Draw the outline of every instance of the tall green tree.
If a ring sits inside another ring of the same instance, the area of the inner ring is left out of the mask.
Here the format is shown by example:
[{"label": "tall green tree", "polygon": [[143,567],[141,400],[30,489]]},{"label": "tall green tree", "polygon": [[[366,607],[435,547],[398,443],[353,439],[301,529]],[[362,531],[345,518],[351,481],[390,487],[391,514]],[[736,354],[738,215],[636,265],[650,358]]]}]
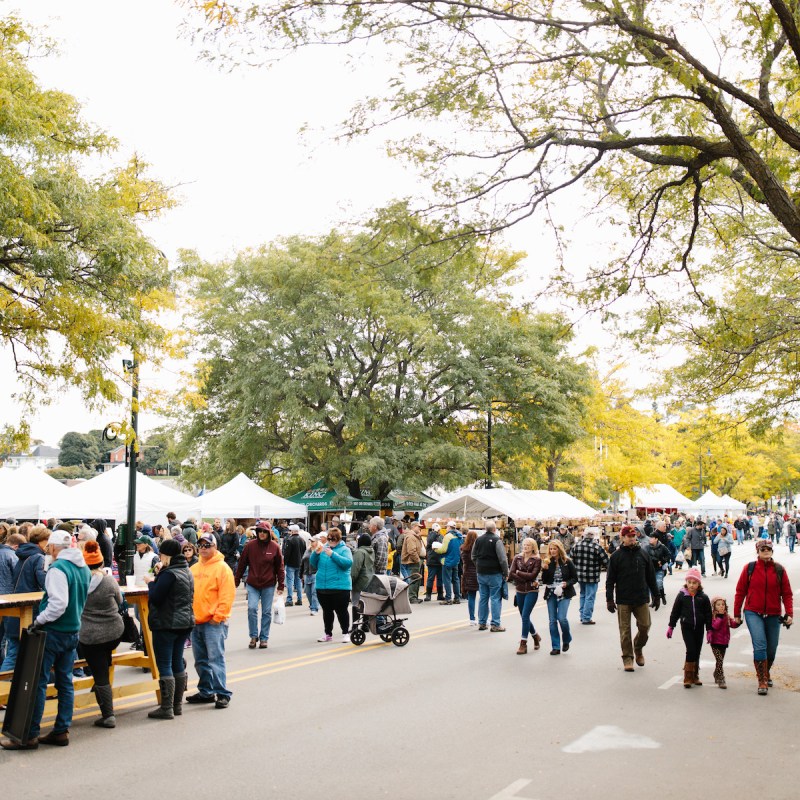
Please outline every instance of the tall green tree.
[{"label": "tall green tree", "polygon": [[138,224],[173,204],[166,187],[148,177],[145,164],[136,157],[102,177],[89,176],[86,159],[113,152],[116,142],[81,118],[78,101],[65,93],[40,87],[28,63],[43,46],[15,17],[0,19],[0,282],[0,340],[10,353],[29,402],[46,401],[59,385],[78,385],[87,401],[118,398],[119,349],[136,349],[142,358],[155,356],[166,344],[167,336],[154,315],[172,303],[172,281],[165,257],[143,234]]},{"label": "tall green tree", "polygon": [[90,433],[72,432],[65,433],[59,444],[60,448],[58,463],[61,467],[82,466],[92,470],[101,461],[102,453],[98,440]]},{"label": "tall green tree", "polygon": [[346,123],[346,133],[360,134],[393,122],[410,122],[422,133],[403,140],[392,149],[418,163],[450,206],[475,210],[475,234],[509,226],[546,207],[557,193],[577,187],[598,192],[597,223],[617,232],[611,252],[590,264],[586,281],[562,268],[553,285],[610,316],[612,303],[621,296],[640,293],[648,299],[640,333],[657,342],[673,340],[696,349],[697,367],[718,393],[735,394],[749,410],[768,418],[775,407],[797,407],[797,370],[792,357],[800,345],[797,287],[800,276],[800,132],[797,91],[800,84],[800,8],[795,0],[706,1],[672,0],[498,0],[410,2],[406,0],[301,0],[277,3],[194,0],[189,3],[201,16],[200,29],[219,51],[248,60],[319,42],[340,44],[358,55],[370,39],[379,40],[397,60],[385,96],[365,99]]},{"label": "tall green tree", "polygon": [[485,438],[480,434],[490,399],[532,427],[559,410],[559,385],[552,373],[566,368],[564,326],[558,320],[511,311],[502,290],[512,278],[520,257],[466,241],[456,231],[422,225],[401,204],[385,210],[364,231],[334,232],[317,239],[292,238],[220,264],[190,263],[198,277],[194,290],[201,303],[199,337],[204,358],[197,368],[195,390],[187,395],[197,406],[183,435],[187,453],[197,458],[194,474],[208,483],[220,482],[241,469],[276,483],[276,475],[289,475],[295,487],[324,478],[331,485],[357,496],[366,485],[379,498],[398,485],[421,489],[435,483],[449,487],[485,476]]}]

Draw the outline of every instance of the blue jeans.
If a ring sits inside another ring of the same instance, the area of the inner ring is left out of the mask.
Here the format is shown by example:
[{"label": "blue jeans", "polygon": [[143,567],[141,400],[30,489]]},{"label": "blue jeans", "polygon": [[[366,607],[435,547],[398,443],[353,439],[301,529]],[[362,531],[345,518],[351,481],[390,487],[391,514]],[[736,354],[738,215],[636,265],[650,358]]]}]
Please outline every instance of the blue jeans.
[{"label": "blue jeans", "polygon": [[442,565],[428,565],[428,573],[426,585],[426,596],[431,596],[433,584],[435,577],[437,586],[437,595],[441,597],[442,595]]},{"label": "blue jeans", "polygon": [[478,573],[479,594],[478,617],[479,625],[486,625],[489,614],[489,607],[491,602],[491,626],[497,626],[501,625],[501,611],[502,599],[501,595],[503,579],[502,573],[490,573],[486,574]]},{"label": "blue jeans", "polygon": [[767,660],[771,666],[775,658],[778,645],[781,622],[780,616],[771,616],[764,618],[759,614],[751,611],[744,611],[744,618],[752,640],[755,661]]},{"label": "blue jeans", "polygon": [[788,540],[789,552],[793,553],[794,551],[796,540],[796,533],[788,535]]},{"label": "blue jeans", "polygon": [[518,593],[516,595],[517,606],[521,617],[522,623],[521,639],[526,640],[529,635],[535,635],[536,631],[533,623],[531,619],[531,614],[538,599],[538,592]]},{"label": "blue jeans", "polygon": [[591,621],[598,587],[598,582],[579,582],[580,591],[579,602],[579,617],[581,622],[586,622]]},{"label": "blue jeans", "polygon": [[460,600],[461,589],[460,588],[460,581],[458,571],[458,565],[451,566],[443,565],[442,570],[443,575],[442,579],[445,595],[445,600]]},{"label": "blue jeans", "polygon": [[311,575],[307,575],[304,577],[305,587],[305,593],[309,603],[310,611],[319,612],[319,605],[316,590],[316,574]]},{"label": "blue jeans", "polygon": [[467,602],[469,617],[471,621],[475,621],[476,602],[476,598],[477,592],[471,591],[467,591]]},{"label": "blue jeans", "polygon": [[655,574],[656,582],[659,595],[663,592],[664,574],[664,569],[656,569]]},{"label": "blue jeans", "polygon": [[54,682],[58,695],[57,714],[53,729],[54,733],[64,733],[70,729],[74,704],[73,671],[74,655],[78,642],[78,633],[70,634],[47,630],[45,647],[37,694],[30,731],[29,738],[39,737],[41,719],[43,715],[51,669],[55,672]]},{"label": "blue jeans", "polygon": [[7,636],[5,640],[6,646],[6,653],[1,666],[0,667],[0,671],[13,670],[15,667],[19,646],[19,639],[14,637]]},{"label": "blue jeans", "polygon": [[[248,584],[246,587],[247,591],[248,611],[248,621],[249,635],[251,639],[258,638],[262,641],[268,642],[272,618],[272,607],[275,590],[275,586],[258,589]],[[260,638],[259,636],[258,611],[259,602],[261,603]]]},{"label": "blue jeans", "polygon": [[705,575],[706,568],[705,559],[705,553],[704,548],[697,549],[692,547],[691,567],[695,567],[700,566],[701,574]]},{"label": "blue jeans", "polygon": [[302,604],[302,585],[300,575],[300,567],[295,567],[285,566],[285,580],[287,597],[286,598],[287,602],[293,600],[293,590],[296,591],[296,602],[298,605]]},{"label": "blue jeans", "polygon": [[226,686],[225,641],[227,637],[228,628],[227,623],[214,624],[209,622],[197,625],[193,628],[191,637],[196,670],[199,678],[198,685],[198,693],[206,697],[217,695],[230,698],[232,693]]},{"label": "blue jeans", "polygon": [[172,630],[152,630],[152,637],[155,660],[161,677],[167,677],[187,672],[183,653],[187,630],[176,631]]},{"label": "blue jeans", "polygon": [[567,619],[567,615],[571,598],[557,597],[552,593],[547,599],[547,603],[549,618],[549,624],[552,648],[556,650],[560,650],[562,645],[562,637],[565,645],[570,643],[572,639],[569,624]]}]

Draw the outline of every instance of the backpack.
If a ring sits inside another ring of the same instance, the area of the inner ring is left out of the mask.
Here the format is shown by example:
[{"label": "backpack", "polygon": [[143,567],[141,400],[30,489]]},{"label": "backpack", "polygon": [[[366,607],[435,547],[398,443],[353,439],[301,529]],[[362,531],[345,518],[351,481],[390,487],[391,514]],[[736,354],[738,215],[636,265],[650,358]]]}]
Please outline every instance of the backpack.
[{"label": "backpack", "polygon": [[[753,561],[748,563],[747,568],[747,584],[745,592],[749,589],[749,584],[757,562]],[[783,567],[779,563],[775,562],[775,570],[779,588],[782,586],[782,579],[784,571]]]}]

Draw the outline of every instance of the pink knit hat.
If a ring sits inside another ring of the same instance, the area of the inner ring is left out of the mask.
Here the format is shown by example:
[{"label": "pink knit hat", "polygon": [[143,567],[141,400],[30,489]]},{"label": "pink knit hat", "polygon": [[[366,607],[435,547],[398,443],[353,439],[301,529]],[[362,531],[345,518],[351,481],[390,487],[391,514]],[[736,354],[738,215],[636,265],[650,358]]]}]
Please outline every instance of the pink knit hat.
[{"label": "pink knit hat", "polygon": [[690,568],[685,575],[685,580],[687,581],[693,579],[702,585],[702,576],[700,570],[696,568]]}]

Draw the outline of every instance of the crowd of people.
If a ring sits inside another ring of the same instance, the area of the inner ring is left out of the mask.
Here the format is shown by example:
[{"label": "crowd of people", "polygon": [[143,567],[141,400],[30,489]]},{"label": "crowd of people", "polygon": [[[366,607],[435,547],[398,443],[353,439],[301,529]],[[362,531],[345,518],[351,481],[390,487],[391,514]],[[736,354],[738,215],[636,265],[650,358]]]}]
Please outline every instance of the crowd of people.
[{"label": "crowd of people", "polygon": [[[623,525],[617,535],[603,539],[596,527],[582,529],[523,527],[519,532],[519,551],[509,558],[508,542],[491,520],[480,530],[466,530],[454,519],[442,526],[413,519],[373,517],[359,525],[343,526],[337,517],[313,535],[299,522],[261,520],[246,528],[233,521],[197,524],[193,519],[180,524],[168,513],[166,526],[137,524],[133,570],[134,584],[147,588],[153,653],[158,670],[160,704],[147,715],[165,721],[181,714],[188,680],[185,649],[191,645],[199,686],[185,701],[227,709],[233,695],[226,683],[226,639],[237,586],[246,586],[249,649],[267,649],[276,606],[307,606],[312,617],[323,611],[319,643],[333,642],[335,622],[342,642],[350,642],[351,622],[358,620],[360,596],[375,574],[394,573],[408,582],[410,603],[432,602],[434,589],[440,605],[465,605],[470,626],[502,634],[502,604],[512,583],[521,627],[517,655],[527,655],[529,638],[538,651],[542,638],[531,619],[541,591],[547,607],[552,657],[568,653],[574,639],[568,616],[571,600],[578,596],[579,624],[594,625],[594,605],[604,571],[607,610],[617,615],[623,670],[630,672],[645,665],[644,649],[653,623],[651,613],[667,602],[663,575],[688,563],[684,585],[674,599],[665,633],[670,639],[678,625],[685,645],[684,687],[700,686],[700,652],[707,641],[715,658],[714,683],[725,689],[724,660],[732,629],[745,622],[752,640],[759,695],[768,693],[781,625],[792,625],[792,592],[787,572],[772,556],[783,535],[792,554],[800,521],[792,517],[744,517],[737,520],[659,517],[635,526]],[[72,679],[76,659],[85,659],[100,713],[95,725],[112,729],[116,724],[108,667],[123,635],[125,607],[119,585],[112,538],[103,519],[80,525],[50,519],[46,525],[0,523],[0,594],[43,591],[28,633],[47,632],[45,651],[29,738],[24,742],[0,740],[4,750],[35,749],[41,744],[68,746],[74,698]],[[757,558],[744,566],[736,585],[732,614],[725,597],[705,594],[706,549],[710,547],[714,572],[727,579],[733,543],[755,538]],[[13,619],[3,618],[3,671],[14,670],[21,634]],[[39,735],[47,688],[52,681],[58,694],[58,710],[52,732]]]}]

